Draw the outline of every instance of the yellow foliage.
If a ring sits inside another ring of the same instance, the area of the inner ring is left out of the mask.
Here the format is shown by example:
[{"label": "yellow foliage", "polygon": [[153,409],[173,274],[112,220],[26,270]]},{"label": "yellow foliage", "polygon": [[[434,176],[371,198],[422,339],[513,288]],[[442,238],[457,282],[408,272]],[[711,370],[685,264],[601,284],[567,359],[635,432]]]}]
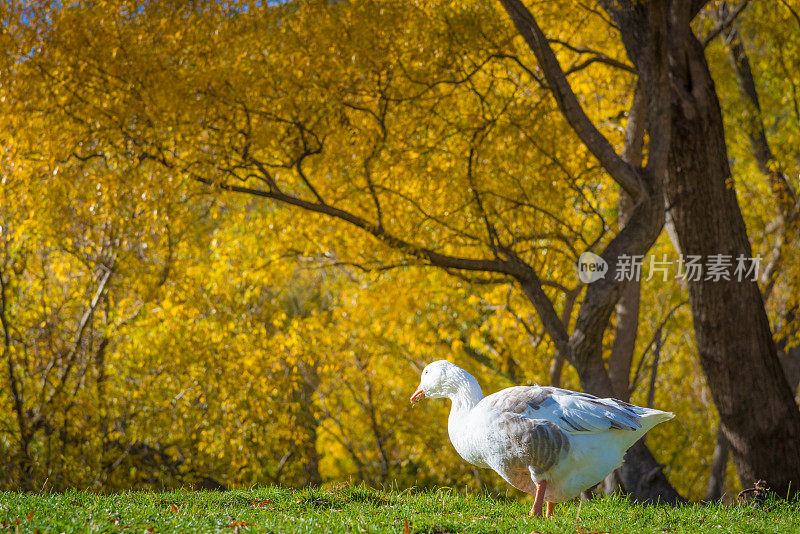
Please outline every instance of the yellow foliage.
[{"label": "yellow foliage", "polygon": [[[477,479],[447,443],[444,404],[411,409],[407,399],[425,362],[449,357],[476,375],[487,392],[518,383],[549,383],[554,349],[527,297],[506,277],[427,269],[423,250],[470,259],[488,258],[504,246],[535,266],[559,314],[579,283],[573,266],[582,251],[607,245],[617,225],[617,189],[565,122],[519,37],[493,2],[138,2],[118,1],[21,6],[4,14],[0,123],[3,139],[0,223],[5,312],[12,338],[4,354],[21,389],[23,427],[17,422],[7,374],[0,380],[0,449],[35,486],[119,488],[185,484],[239,486],[268,483],[299,484],[355,478],[375,483],[473,485]],[[657,429],[648,439],[677,487],[692,497],[702,496],[716,429],[713,406],[696,361],[688,305],[679,308],[667,323],[655,394],[656,405],[677,412],[677,423]],[[560,0],[541,3],[539,17],[552,39],[572,44],[554,47],[565,69],[582,64],[584,46],[623,64],[628,62],[613,26],[583,3]],[[570,81],[588,115],[619,150],[634,76],[599,61],[570,73]],[[783,45],[757,66],[766,84],[767,108],[790,107],[798,73],[797,31],[785,18],[769,22],[781,30],[763,46]],[[644,283],[637,357],[641,357],[663,318],[687,296],[680,284]],[[762,182],[739,190],[751,228],[766,228],[775,217]],[[772,116],[780,156],[796,157],[798,128]],[[284,197],[344,211],[348,216],[335,219],[274,203]],[[731,140],[738,182],[749,183],[754,172],[745,145]],[[800,266],[788,257],[780,304],[797,294]],[[722,100],[736,108],[730,72],[719,72]],[[632,399],[647,402],[648,352]],[[664,235],[651,253],[675,254]],[[579,388],[574,371],[565,368],[562,385]],[[754,243],[759,250],[770,247],[768,235]],[[497,478],[485,478],[487,487],[503,487]],[[0,485],[15,487],[11,474]]]}]

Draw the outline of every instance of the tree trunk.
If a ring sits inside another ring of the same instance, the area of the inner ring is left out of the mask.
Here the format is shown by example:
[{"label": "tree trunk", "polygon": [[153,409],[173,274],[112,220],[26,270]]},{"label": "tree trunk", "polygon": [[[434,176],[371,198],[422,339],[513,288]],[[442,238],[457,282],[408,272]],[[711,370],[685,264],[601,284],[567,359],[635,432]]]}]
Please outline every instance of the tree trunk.
[{"label": "tree trunk", "polygon": [[615,335],[608,364],[610,377],[615,397],[624,401],[628,401],[630,397],[630,388],[629,384],[631,368],[638,329],[640,296],[640,280],[632,280],[626,282],[619,301],[616,306],[616,322]]},{"label": "tree trunk", "polygon": [[[648,160],[644,168],[630,163],[618,155],[612,146],[585,114],[544,34],[530,11],[521,0],[500,0],[506,11],[537,59],[561,112],[574,131],[610,175],[631,198],[633,205],[627,223],[607,245],[600,255],[614,274],[622,256],[644,255],[660,234],[664,221],[663,185],[667,167],[670,132],[669,107],[669,82],[666,50],[667,32],[667,1],[655,2],[650,10],[638,10],[642,31],[649,32],[641,49],[649,69],[641,73],[640,81],[650,94],[645,97],[647,129],[649,133]],[[612,275],[589,283],[571,333],[563,325],[543,291],[537,275],[530,266],[519,265],[519,272],[514,274],[539,315],[546,330],[553,340],[558,351],[575,367],[584,391],[603,397],[613,397],[615,393],[603,356],[603,337],[624,286]],[[624,482],[632,498],[638,501],[678,502],[682,499],[665,477],[660,466],[643,443],[639,442],[629,450],[623,470],[629,476]]]},{"label": "tree trunk", "polygon": [[[727,472],[727,466],[730,454],[729,446],[723,432],[719,429],[717,435],[717,439],[713,455],[711,470],[705,498],[706,502],[718,500],[723,496]],[[782,343],[786,342],[785,338],[778,341],[779,358],[791,390],[796,392],[800,382],[800,347],[796,347],[786,350],[781,349]]]},{"label": "tree trunk", "polygon": [[316,368],[301,363],[298,367],[303,378],[289,396],[293,405],[305,407],[294,414],[298,437],[295,441],[292,452],[297,461],[302,462],[302,485],[315,487],[323,483],[319,470],[319,462],[320,456],[317,447],[318,430],[320,423],[314,409],[314,396],[319,384],[319,380]]},{"label": "tree trunk", "polygon": [[664,465],[658,462],[646,445],[643,438],[634,444],[625,454],[623,466],[618,470],[622,484],[626,492],[635,497],[636,502],[674,504],[686,502],[686,499],[679,495],[671,485],[663,471]]},{"label": "tree trunk", "polygon": [[[688,285],[700,362],[721,418],[721,427],[728,442],[743,485],[750,487],[759,479],[765,480],[771,489],[782,495],[800,488],[800,415],[780,365],[761,294],[755,280],[738,281],[732,276],[730,281],[690,281]],[[684,254],[702,256],[704,262],[714,254],[729,255],[735,263],[737,256],[751,257],[752,253],[745,226],[732,185],[719,103],[701,44],[687,25],[673,28],[670,54],[673,77],[672,133],[670,151],[670,173],[667,183],[667,197],[681,249]]]},{"label": "tree trunk", "polygon": [[[797,195],[786,175],[780,162],[775,159],[767,138],[761,107],[755,80],[744,43],[735,24],[721,33],[728,51],[729,59],[736,76],[738,86],[742,100],[751,115],[742,125],[750,138],[751,150],[761,172],[766,178],[776,202],[783,226],[781,239],[779,248],[791,250],[797,243],[799,237]],[[796,392],[800,378],[800,347],[796,346],[794,341],[800,328],[796,312],[796,303],[791,301],[785,306],[789,309],[782,314],[781,323],[775,329],[781,329],[785,332],[776,338],[778,356],[792,392]],[[766,284],[764,300],[768,300],[773,284],[781,270],[781,259],[785,250],[779,250],[772,262],[772,275]]]},{"label": "tree trunk", "polygon": [[724,493],[729,455],[729,447],[723,431],[718,428],[716,442],[713,454],[711,471],[707,487],[705,501],[717,501],[721,499]]},{"label": "tree trunk", "polygon": [[[621,400],[628,401],[630,396],[630,374],[638,331],[641,285],[641,280],[637,278],[623,283],[623,288],[615,311],[616,317],[615,334],[609,359],[609,374],[616,397]],[[640,167],[642,162],[647,109],[646,91],[642,83],[637,83],[632,104],[627,119],[623,159],[635,167]],[[633,212],[634,204],[631,197],[621,189],[618,201],[619,222],[621,229],[627,224]],[[614,487],[615,480],[608,483]]]},{"label": "tree trunk", "polygon": [[[779,360],[782,366],[791,391],[796,395],[800,384],[800,346],[793,346],[787,349],[786,347],[789,342],[788,336],[778,340],[779,350]],[[791,333],[795,336],[798,334],[795,328]],[[794,342],[795,338],[790,341]]]}]

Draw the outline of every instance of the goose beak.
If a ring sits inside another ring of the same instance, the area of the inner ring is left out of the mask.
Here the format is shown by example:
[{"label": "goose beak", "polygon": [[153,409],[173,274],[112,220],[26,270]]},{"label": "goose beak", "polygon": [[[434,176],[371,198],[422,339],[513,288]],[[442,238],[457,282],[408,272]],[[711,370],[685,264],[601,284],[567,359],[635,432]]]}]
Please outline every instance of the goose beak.
[{"label": "goose beak", "polygon": [[425,395],[421,385],[420,384],[410,399],[411,403],[414,403],[425,398]]}]

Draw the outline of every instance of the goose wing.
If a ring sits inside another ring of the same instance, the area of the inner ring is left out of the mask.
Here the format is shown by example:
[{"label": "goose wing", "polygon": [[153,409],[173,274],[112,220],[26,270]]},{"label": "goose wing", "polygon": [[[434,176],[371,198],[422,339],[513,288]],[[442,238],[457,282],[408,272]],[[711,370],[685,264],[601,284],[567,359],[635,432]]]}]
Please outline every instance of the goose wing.
[{"label": "goose wing", "polygon": [[511,414],[524,419],[546,421],[569,433],[593,433],[607,431],[613,429],[634,431],[642,428],[640,418],[642,409],[625,402],[608,398],[599,398],[589,394],[576,392],[558,388],[537,386],[518,386],[506,389],[489,396],[483,400],[487,408],[505,414]]},{"label": "goose wing", "polygon": [[[569,452],[571,446],[568,434],[558,426],[546,420],[528,418],[522,415],[510,412],[505,412],[498,415],[490,426],[490,433],[496,436],[501,445],[502,455],[501,461],[494,468],[503,476],[508,472],[513,472],[521,468],[525,471],[522,478],[530,481],[527,466],[533,467],[540,472],[545,472],[557,463]],[[516,482],[512,481],[513,486],[520,487]]]}]

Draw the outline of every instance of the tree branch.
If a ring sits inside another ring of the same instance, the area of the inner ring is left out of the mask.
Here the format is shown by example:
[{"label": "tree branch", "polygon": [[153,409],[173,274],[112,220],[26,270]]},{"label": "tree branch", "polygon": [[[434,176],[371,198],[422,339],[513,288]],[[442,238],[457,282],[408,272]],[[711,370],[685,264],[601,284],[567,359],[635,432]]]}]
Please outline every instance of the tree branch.
[{"label": "tree branch", "polygon": [[766,134],[758,92],[746,49],[737,28],[733,26],[725,29],[725,40],[730,62],[734,70],[739,90],[743,103],[753,113],[751,123],[745,126],[750,140],[751,150],[761,172],[768,180],[772,192],[777,202],[780,213],[787,230],[794,234],[797,216],[797,195],[775,157],[772,151]]},{"label": "tree branch", "polygon": [[439,253],[428,248],[413,244],[388,233],[385,229],[366,220],[352,213],[328,204],[323,204],[302,199],[285,193],[279,190],[265,190],[225,183],[218,183],[204,177],[193,175],[195,180],[206,185],[218,188],[222,190],[270,199],[341,220],[366,231],[387,245],[408,255],[428,262],[432,265],[444,268],[471,271],[493,272],[507,274],[514,274],[509,263],[498,259],[477,259],[460,257]]},{"label": "tree branch", "polygon": [[[628,401],[630,373],[638,333],[641,283],[639,279],[624,282],[620,297],[615,308],[616,320],[611,351],[608,361],[609,375],[616,397],[621,400]],[[639,79],[634,91],[633,101],[627,119],[623,158],[633,166],[640,166],[642,161],[647,108],[646,92],[641,79]],[[631,214],[633,207],[631,199],[624,191],[620,191],[618,202],[618,222],[620,229],[624,228]]]},{"label": "tree branch", "polygon": [[635,68],[631,65],[613,58],[600,51],[589,48],[575,46],[568,42],[562,40],[550,38],[548,42],[560,45],[578,54],[590,54],[592,57],[575,66],[567,70],[565,74],[568,75],[585,67],[592,63],[597,62],[603,63],[636,74]]},{"label": "tree branch", "polygon": [[533,305],[547,333],[553,341],[556,349],[561,356],[570,361],[569,352],[569,336],[567,328],[558,315],[553,306],[552,301],[548,298],[543,289],[541,280],[532,268],[520,260],[520,263],[526,267],[526,276],[518,278],[521,287],[526,295]]},{"label": "tree branch", "polygon": [[788,9],[799,25],[800,25],[800,14],[788,4],[786,0],[780,0],[781,3]]},{"label": "tree branch", "polygon": [[689,21],[691,21],[711,0],[690,0],[690,13],[689,11],[690,16]]},{"label": "tree branch", "polygon": [[702,39],[702,44],[704,48],[708,46],[713,39],[732,25],[738,17],[741,12],[749,5],[750,0],[743,0],[740,4],[723,19],[718,20],[717,25]]},{"label": "tree branch", "polygon": [[551,47],[532,14],[520,0],[501,0],[501,3],[539,62],[560,110],[574,131],[611,176],[636,202],[645,194],[636,171],[619,156],[609,142],[599,131],[584,112],[565,75]]},{"label": "tree branch", "polygon": [[652,71],[649,77],[642,81],[648,85],[648,127],[649,133],[648,158],[645,169],[647,178],[657,181],[658,191],[661,187],[661,182],[666,176],[671,139],[671,100],[670,79],[668,59],[668,27],[667,0],[659,0],[650,3],[648,15],[649,32],[651,36],[649,51],[651,55]]},{"label": "tree branch", "polygon": [[633,73],[636,73],[635,69],[631,66],[608,57],[594,56],[571,67],[565,72],[565,76],[568,76],[585,68],[594,63],[601,63]]},{"label": "tree branch", "polygon": [[[60,382],[54,389],[43,405],[51,404],[58,396],[66,385],[67,379],[73,367],[75,359],[83,339],[83,335],[90,320],[101,301],[101,298],[105,292],[106,286],[113,272],[113,259],[112,263],[109,267],[103,266],[104,272],[99,282],[96,290],[87,308],[78,323],[72,346],[66,358],[67,364],[65,369],[60,378]],[[34,424],[41,415],[41,408],[34,421]]]},{"label": "tree branch", "polygon": [[672,307],[659,324],[656,329],[648,344],[642,352],[642,354],[638,363],[633,377],[631,381],[630,390],[631,394],[635,390],[642,370],[643,364],[646,359],[647,354],[656,342],[656,333],[661,332],[667,323],[677,310],[688,303],[688,301],[682,301]]},{"label": "tree branch", "polygon": [[20,431],[19,442],[24,455],[27,451],[27,428],[24,410],[24,403],[21,390],[18,379],[14,370],[14,364],[11,352],[11,340],[7,317],[7,301],[6,292],[7,288],[2,268],[0,270],[0,324],[2,324],[3,336],[3,354],[7,360],[7,368],[12,400],[14,404],[14,409]]}]

